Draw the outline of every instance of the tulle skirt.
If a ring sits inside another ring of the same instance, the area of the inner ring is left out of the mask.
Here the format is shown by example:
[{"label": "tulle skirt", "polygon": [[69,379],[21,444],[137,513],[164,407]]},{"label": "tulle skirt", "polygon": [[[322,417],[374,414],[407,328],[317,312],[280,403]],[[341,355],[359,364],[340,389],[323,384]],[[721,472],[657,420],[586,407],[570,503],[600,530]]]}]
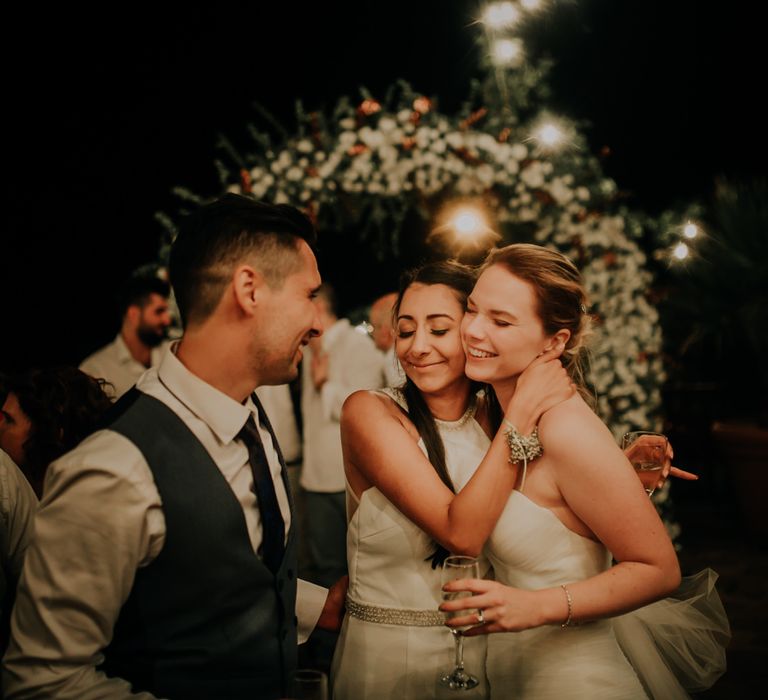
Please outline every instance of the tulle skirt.
[{"label": "tulle skirt", "polygon": [[715,587],[717,574],[709,568],[693,576],[684,578],[676,592],[671,596],[614,619],[614,632],[621,648],[635,670],[649,697],[655,700],[685,700],[690,692],[700,692],[711,687],[726,670],[725,649],[730,639],[730,629],[726,614]]}]

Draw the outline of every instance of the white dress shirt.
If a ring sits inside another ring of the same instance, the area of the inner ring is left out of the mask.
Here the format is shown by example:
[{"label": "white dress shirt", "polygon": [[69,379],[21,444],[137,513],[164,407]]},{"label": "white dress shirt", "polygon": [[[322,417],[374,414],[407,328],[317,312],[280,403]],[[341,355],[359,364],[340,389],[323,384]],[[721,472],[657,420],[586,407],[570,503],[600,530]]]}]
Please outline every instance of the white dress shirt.
[{"label": "white dress shirt", "polygon": [[[93,353],[81,362],[79,369],[93,377],[107,380],[114,388],[114,393],[107,388],[107,393],[112,399],[117,399],[134,386],[148,368],[132,356],[120,332],[114,341]],[[151,351],[150,367],[156,367],[159,363],[169,342],[165,341]]]},{"label": "white dress shirt", "polygon": [[[22,575],[12,621],[12,640],[5,658],[3,686],[7,698],[26,697],[89,700],[99,698],[152,698],[148,693],[132,694],[128,683],[97,671],[121,608],[131,591],[136,570],[151,563],[161,551],[165,540],[165,523],[161,501],[145,458],[133,443],[118,433],[103,429],[85,440],[81,445],[50,465],[46,478],[44,493]],[[249,538],[256,552],[263,536],[247,449],[236,437],[250,414],[259,419],[250,397],[243,406],[194,375],[169,351],[164,355],[157,369],[148,370],[137,385],[140,390],[162,401],[182,419],[211,455],[243,508]],[[298,581],[297,612],[300,641],[305,641],[321,613],[327,590],[304,581]],[[267,429],[259,425],[287,535],[291,520],[286,491],[280,473],[280,464]]]},{"label": "white dress shirt", "polygon": [[296,462],[301,456],[302,447],[288,383],[280,385],[265,385],[257,388],[256,393],[268,417],[276,436],[286,463]]},{"label": "white dress shirt", "polygon": [[302,408],[304,435],[304,450],[300,485],[308,491],[325,493],[345,491],[345,481],[340,434],[340,417],[343,403],[350,394],[359,389],[374,389],[382,387],[381,355],[367,334],[356,329],[345,319],[339,319],[321,337],[323,351],[329,356],[328,378],[319,391],[314,386],[311,373],[312,351],[310,347],[306,347],[302,367]]},{"label": "white dress shirt", "polygon": [[14,462],[4,451],[0,450],[0,612],[6,613],[5,607],[8,599],[13,599],[7,594],[13,593],[21,573],[24,557],[31,535],[34,515],[38,504],[37,497],[26,478]]},{"label": "white dress shirt", "polygon": [[406,377],[398,358],[397,358],[394,345],[383,353],[382,370],[384,377],[384,387],[390,387],[399,388],[405,383]]}]

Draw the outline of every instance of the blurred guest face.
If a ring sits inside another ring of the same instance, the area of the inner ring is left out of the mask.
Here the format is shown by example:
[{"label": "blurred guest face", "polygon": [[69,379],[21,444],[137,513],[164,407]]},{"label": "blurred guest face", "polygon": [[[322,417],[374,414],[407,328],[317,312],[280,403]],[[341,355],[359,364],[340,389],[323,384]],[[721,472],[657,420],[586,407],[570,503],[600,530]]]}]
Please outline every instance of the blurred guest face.
[{"label": "blurred guest face", "polygon": [[24,466],[25,460],[24,444],[29,437],[32,425],[29,419],[20,407],[17,396],[13,393],[9,393],[0,412],[0,449],[4,450],[18,466]]},{"label": "blurred guest face", "polygon": [[394,342],[394,332],[392,324],[392,309],[396,301],[397,295],[393,293],[380,298],[372,305],[369,316],[369,321],[372,327],[371,336],[377,348],[382,351],[386,351],[390,349]]},{"label": "blurred guest face", "polygon": [[414,283],[404,292],[396,321],[396,353],[406,374],[423,393],[437,393],[454,386],[463,386],[467,381],[464,373],[465,357],[461,341],[460,326],[464,311],[455,293],[450,287],[441,284],[429,285]]},{"label": "blurred guest face", "polygon": [[147,347],[157,347],[167,336],[167,330],[171,323],[168,302],[166,298],[158,294],[152,293],[144,306],[140,308],[137,330],[138,337]]}]

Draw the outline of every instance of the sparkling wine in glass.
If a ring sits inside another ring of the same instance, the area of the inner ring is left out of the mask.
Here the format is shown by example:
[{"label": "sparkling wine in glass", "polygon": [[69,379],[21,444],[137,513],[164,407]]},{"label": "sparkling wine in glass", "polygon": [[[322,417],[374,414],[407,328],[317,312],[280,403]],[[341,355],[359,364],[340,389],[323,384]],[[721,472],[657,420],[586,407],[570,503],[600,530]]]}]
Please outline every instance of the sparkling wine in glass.
[{"label": "sparkling wine in glass", "polygon": [[622,447],[626,452],[627,456],[635,469],[647,493],[650,497],[658,486],[663,484],[667,477],[665,466],[667,460],[668,440],[664,434],[650,431],[633,431],[625,434],[622,438]]},{"label": "sparkling wine in glass", "polygon": [[[452,670],[441,678],[441,683],[454,690],[470,690],[479,684],[479,679],[465,671],[463,657],[463,637],[462,632],[473,626],[468,625],[461,628],[451,628],[455,644],[455,662]],[[448,556],[443,564],[441,581],[442,585],[452,581],[480,577],[478,559],[474,557],[462,556]],[[472,596],[470,591],[447,592],[443,591],[443,600],[452,600]],[[456,617],[470,615],[479,611],[469,609],[446,613],[447,620]]]},{"label": "sparkling wine in glass", "polygon": [[326,674],[320,670],[310,669],[299,669],[293,673],[293,693],[290,700],[328,700],[328,680]]}]

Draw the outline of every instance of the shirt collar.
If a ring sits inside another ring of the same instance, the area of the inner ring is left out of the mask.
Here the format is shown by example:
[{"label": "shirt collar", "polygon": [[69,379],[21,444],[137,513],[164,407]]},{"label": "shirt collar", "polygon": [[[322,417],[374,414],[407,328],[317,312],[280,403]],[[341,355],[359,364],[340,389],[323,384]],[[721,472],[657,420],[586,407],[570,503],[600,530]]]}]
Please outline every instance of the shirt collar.
[{"label": "shirt collar", "polygon": [[117,354],[117,357],[120,362],[124,364],[135,361],[120,332],[118,334],[114,342]]},{"label": "shirt collar", "polygon": [[186,368],[175,354],[177,343],[173,343],[163,356],[157,370],[160,381],[175,397],[200,419],[208,425],[222,443],[228,444],[236,437],[252,413],[258,425],[258,414],[250,395],[245,404],[239,403],[203,380]]}]

